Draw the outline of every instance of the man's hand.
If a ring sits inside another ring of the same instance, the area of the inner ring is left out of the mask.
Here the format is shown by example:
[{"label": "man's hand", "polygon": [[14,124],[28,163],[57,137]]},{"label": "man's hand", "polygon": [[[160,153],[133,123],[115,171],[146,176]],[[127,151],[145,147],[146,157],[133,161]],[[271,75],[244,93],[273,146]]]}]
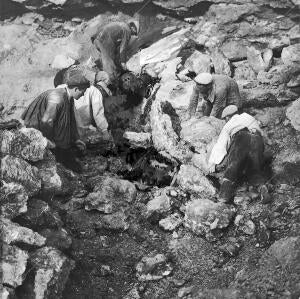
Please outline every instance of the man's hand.
[{"label": "man's hand", "polygon": [[75,146],[81,151],[85,151],[86,149],[86,145],[83,141],[78,139],[75,143]]}]

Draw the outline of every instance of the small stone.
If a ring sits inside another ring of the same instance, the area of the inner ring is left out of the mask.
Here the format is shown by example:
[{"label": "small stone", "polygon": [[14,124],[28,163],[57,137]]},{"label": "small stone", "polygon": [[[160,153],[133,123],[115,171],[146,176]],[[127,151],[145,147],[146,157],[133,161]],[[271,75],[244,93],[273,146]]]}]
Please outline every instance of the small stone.
[{"label": "small stone", "polygon": [[181,298],[182,298],[189,295],[190,294],[191,294],[194,288],[194,286],[189,286],[191,287],[184,287],[179,289],[178,293],[178,297]]},{"label": "small stone", "polygon": [[169,191],[169,195],[173,197],[177,197],[178,196],[178,192],[176,190],[172,189]]},{"label": "small stone", "polygon": [[60,55],[56,55],[51,65],[52,68],[57,69],[62,69],[67,68],[74,64],[75,62],[75,60],[74,59],[63,54],[58,54]]},{"label": "small stone", "polygon": [[248,235],[253,235],[255,232],[255,225],[253,222],[253,221],[242,215],[237,215],[234,222],[236,226],[237,226],[239,230]]},{"label": "small stone", "polygon": [[159,226],[163,228],[164,230],[168,231],[172,231],[179,227],[182,223],[183,221],[181,217],[176,213],[171,215],[166,218],[160,220],[159,222]]},{"label": "small stone", "polygon": [[108,215],[104,215],[103,218],[104,227],[108,229],[115,230],[120,230],[124,231],[128,229],[129,228],[129,224],[127,221],[127,217],[124,212],[120,211],[113,214]]}]

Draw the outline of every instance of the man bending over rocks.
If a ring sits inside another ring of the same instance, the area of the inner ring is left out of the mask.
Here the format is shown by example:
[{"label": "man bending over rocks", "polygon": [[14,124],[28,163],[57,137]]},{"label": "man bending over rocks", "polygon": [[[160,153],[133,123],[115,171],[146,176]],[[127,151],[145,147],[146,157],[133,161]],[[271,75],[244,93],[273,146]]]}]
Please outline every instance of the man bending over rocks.
[{"label": "man bending over rocks", "polygon": [[216,144],[213,148],[208,161],[211,173],[220,170],[221,161],[225,168],[224,178],[221,185],[220,191],[219,200],[226,203],[231,201],[235,194],[235,189],[238,181],[244,174],[251,185],[259,185],[264,183],[264,177],[262,172],[264,161],[264,143],[261,130],[256,119],[247,113],[237,114],[238,110],[237,106],[233,105],[230,105],[224,109],[221,117],[227,121],[220,134]]},{"label": "man bending over rocks", "polygon": [[74,99],[77,100],[82,96],[90,84],[83,72],[79,67],[69,68],[66,74],[66,87],[48,90],[39,95],[27,108],[22,115],[22,118],[26,127],[31,127],[40,130],[43,134],[50,142],[57,160],[63,164],[68,168],[81,173],[81,165],[76,160],[72,149],[73,145],[81,150],[85,150],[85,144],[79,139],[79,135],[77,129],[74,112]]},{"label": "man bending over rocks", "polygon": [[202,109],[203,109],[203,116],[213,116],[217,118],[221,118],[222,113],[225,107],[230,105],[234,105],[238,107],[238,110],[241,106],[241,99],[238,86],[235,80],[225,75],[218,75],[207,73],[201,73],[195,77],[194,80],[196,82],[190,102],[189,107],[189,117],[195,115],[199,100],[202,97],[204,101]]}]

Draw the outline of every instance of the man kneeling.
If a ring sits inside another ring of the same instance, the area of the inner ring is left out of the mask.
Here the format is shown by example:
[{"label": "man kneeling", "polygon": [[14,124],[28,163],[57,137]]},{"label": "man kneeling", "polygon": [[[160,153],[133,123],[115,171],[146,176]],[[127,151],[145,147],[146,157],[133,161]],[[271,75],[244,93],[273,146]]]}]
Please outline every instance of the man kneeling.
[{"label": "man kneeling", "polygon": [[259,124],[256,119],[247,113],[237,114],[238,108],[234,105],[230,105],[223,110],[222,119],[226,119],[227,122],[223,128],[215,145],[212,150],[209,160],[210,172],[214,172],[220,169],[221,162],[226,167],[223,180],[221,184],[220,191],[219,200],[223,202],[230,202],[234,196],[237,183],[240,178],[245,175],[250,184],[256,186],[264,183],[262,171],[264,160],[264,143]]},{"label": "man kneeling", "polygon": [[70,68],[66,74],[66,86],[62,88],[52,89],[44,92],[37,97],[27,108],[23,113],[22,118],[26,127],[31,127],[40,130],[45,137],[49,140],[52,146],[52,150],[56,157],[57,161],[62,163],[68,168],[81,173],[81,165],[76,161],[75,156],[72,150],[72,146],[75,146],[81,150],[85,150],[85,144],[79,139],[79,135],[77,129],[74,112],[74,99],[77,100],[82,96],[90,84],[86,78],[82,70],[78,68]]}]

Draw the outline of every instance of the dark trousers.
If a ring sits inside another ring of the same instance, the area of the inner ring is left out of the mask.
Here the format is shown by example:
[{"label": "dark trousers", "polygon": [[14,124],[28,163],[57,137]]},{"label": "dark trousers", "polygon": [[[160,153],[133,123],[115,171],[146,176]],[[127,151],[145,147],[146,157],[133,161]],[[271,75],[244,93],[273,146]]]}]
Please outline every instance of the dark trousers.
[{"label": "dark trousers", "polygon": [[224,178],[228,179],[233,182],[238,182],[240,178],[245,178],[250,184],[257,185],[263,183],[263,178],[264,148],[264,144],[263,139],[260,133],[256,131],[257,132],[252,133],[247,129],[243,129],[235,134],[228,152],[227,159],[227,165],[225,173]]}]

